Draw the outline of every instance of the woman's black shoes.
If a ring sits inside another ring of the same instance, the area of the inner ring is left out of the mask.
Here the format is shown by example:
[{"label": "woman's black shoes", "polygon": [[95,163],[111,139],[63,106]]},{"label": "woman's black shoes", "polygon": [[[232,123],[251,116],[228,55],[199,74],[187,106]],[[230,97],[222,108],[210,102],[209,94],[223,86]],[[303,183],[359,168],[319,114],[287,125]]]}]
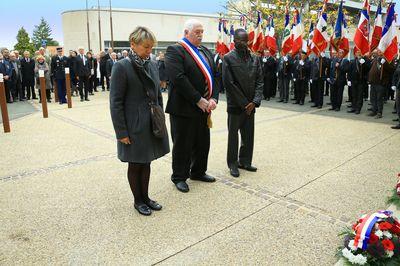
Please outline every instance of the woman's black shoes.
[{"label": "woman's black shoes", "polygon": [[145,204],[149,207],[149,208],[153,210],[158,211],[162,209],[162,206],[158,203],[156,201],[151,200]]},{"label": "woman's black shoes", "polygon": [[134,204],[134,208],[141,214],[146,216],[150,216],[152,213],[151,209],[147,205],[142,203],[143,204]]},{"label": "woman's black shoes", "polygon": [[162,205],[161,205],[155,201],[151,200],[145,204],[143,203],[138,204],[134,204],[134,208],[141,214],[146,216],[150,216],[152,214],[152,210],[158,211],[162,209]]}]

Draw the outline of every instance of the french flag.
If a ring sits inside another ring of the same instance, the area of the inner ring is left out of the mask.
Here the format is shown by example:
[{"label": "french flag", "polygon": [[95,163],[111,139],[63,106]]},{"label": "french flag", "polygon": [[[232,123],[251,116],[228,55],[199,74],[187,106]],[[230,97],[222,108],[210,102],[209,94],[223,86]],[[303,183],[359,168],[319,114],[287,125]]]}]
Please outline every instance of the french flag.
[{"label": "french flag", "polygon": [[268,45],[267,42],[270,28],[269,24],[272,22],[270,22],[271,18],[270,16],[267,20],[268,24],[265,29],[265,32],[263,40],[262,49],[268,49]]},{"label": "french flag", "polygon": [[348,32],[347,23],[345,18],[343,15],[342,34],[342,40],[339,46],[339,50],[340,49],[344,51],[344,57],[347,56],[350,50],[350,48],[348,36]]},{"label": "french flag", "polygon": [[314,45],[312,41],[314,32],[314,22],[312,22],[310,23],[309,36],[307,42],[307,56],[311,55],[312,49]]},{"label": "french flag", "polygon": [[300,52],[302,52],[301,51],[303,44],[303,39],[304,27],[302,23],[300,15],[298,10],[296,8],[295,13],[295,17],[294,22],[295,20],[295,25],[293,29],[293,39],[292,54],[294,55]]},{"label": "french flag", "polygon": [[382,16],[382,12],[381,1],[379,1],[373,30],[371,38],[370,49],[371,52],[375,50],[378,46],[382,35],[383,25]]},{"label": "french flag", "polygon": [[344,25],[343,20],[344,22],[343,5],[343,1],[341,1],[339,7],[338,6],[338,11],[337,18],[335,26],[334,31],[333,45],[336,51],[338,51],[341,44],[344,33],[343,31]]},{"label": "french flag", "polygon": [[229,50],[233,50],[234,48],[234,29],[233,25],[231,25],[230,30],[230,41]]},{"label": "french flag", "polygon": [[359,50],[363,56],[364,55],[366,54],[370,51],[369,38],[369,12],[370,6],[368,0],[364,0],[363,7],[363,9],[360,14],[360,19],[354,37],[354,42],[355,46],[354,49],[355,51]]},{"label": "french flag", "polygon": [[327,30],[327,22],[326,5],[328,0],[324,0],[324,2],[320,17],[319,18],[317,25],[314,31],[313,42],[314,45],[313,50],[314,53],[319,56],[322,52],[324,52],[327,47],[327,44],[329,40],[329,38]]},{"label": "french flag", "polygon": [[398,50],[398,43],[396,31],[395,18],[395,3],[391,3],[388,9],[385,26],[384,26],[381,39],[378,46],[378,49],[382,51],[387,61],[392,62],[393,59],[397,56]]},{"label": "french flag", "polygon": [[225,21],[221,19],[219,21],[218,30],[219,34],[218,35],[218,40],[216,46],[216,51],[221,55],[223,55],[229,52],[229,49],[227,45],[226,44],[227,33],[226,28],[226,21]]},{"label": "french flag", "polygon": [[252,48],[252,49],[254,52],[258,52],[262,46],[263,40],[263,34],[261,26],[261,12],[259,11],[257,11],[257,22],[254,37]]},{"label": "french flag", "polygon": [[270,17],[270,22],[268,28],[269,28],[268,32],[267,41],[267,46],[270,51],[271,54],[274,55],[277,53],[278,49],[276,39],[274,26],[274,22],[273,17]]},{"label": "french flag", "polygon": [[282,46],[282,50],[281,51],[282,55],[285,55],[291,51],[292,47],[291,29],[292,25],[290,23],[290,17],[289,13],[288,6],[286,6],[285,11],[285,26],[283,36]]}]

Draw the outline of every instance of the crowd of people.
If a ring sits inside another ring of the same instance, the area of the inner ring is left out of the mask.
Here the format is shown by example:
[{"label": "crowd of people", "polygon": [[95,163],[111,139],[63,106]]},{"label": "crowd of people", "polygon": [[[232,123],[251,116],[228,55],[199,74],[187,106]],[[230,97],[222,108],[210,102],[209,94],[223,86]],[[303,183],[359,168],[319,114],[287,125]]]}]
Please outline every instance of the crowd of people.
[{"label": "crowd of people", "polygon": [[[90,51],[85,52],[84,47],[79,47],[76,51],[70,50],[68,56],[64,55],[63,47],[56,48],[57,54],[53,55],[49,55],[45,48],[41,47],[33,56],[29,51],[23,51],[23,56],[20,56],[20,52],[16,50],[11,51],[6,48],[1,49],[0,58],[0,72],[4,77],[4,81],[6,96],[6,101],[10,104],[17,101],[36,100],[41,101],[40,90],[39,71],[43,70],[45,74],[46,86],[46,98],[49,103],[53,99],[52,93],[56,87],[59,99],[59,104],[67,103],[66,99],[65,68],[70,68],[71,88],[72,96],[79,97],[82,102],[90,100],[88,95],[94,95],[100,85],[102,91],[109,91],[110,85],[110,81],[113,65],[118,61],[127,57],[128,51],[124,50],[119,53],[114,52],[111,47],[97,54]],[[163,64],[163,52],[156,58],[159,59],[160,73],[165,73],[165,67]],[[166,78],[164,76],[162,89],[166,90]]]}]

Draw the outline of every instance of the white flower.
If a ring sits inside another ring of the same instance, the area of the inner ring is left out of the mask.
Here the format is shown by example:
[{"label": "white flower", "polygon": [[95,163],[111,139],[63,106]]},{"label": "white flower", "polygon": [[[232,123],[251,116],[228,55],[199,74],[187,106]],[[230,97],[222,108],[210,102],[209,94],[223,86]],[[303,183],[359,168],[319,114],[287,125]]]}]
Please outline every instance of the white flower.
[{"label": "white flower", "polygon": [[349,249],[345,248],[343,248],[342,253],[342,255],[346,258],[350,260],[351,257],[353,257],[353,255]]},{"label": "white flower", "polygon": [[355,251],[359,248],[355,247],[354,242],[354,241],[355,240],[350,240],[348,246],[352,251]]},{"label": "white flower", "polygon": [[367,258],[364,256],[360,254],[356,255],[354,259],[354,263],[361,265],[363,265],[367,263]]},{"label": "white flower", "polygon": [[391,258],[394,254],[394,252],[392,251],[386,251],[386,256],[387,254],[388,258]]},{"label": "white flower", "polygon": [[380,230],[376,230],[375,233],[375,235],[379,237],[380,240],[383,236],[383,232]]},{"label": "white flower", "polygon": [[383,236],[384,236],[389,239],[393,238],[392,237],[392,234],[388,231],[383,231]]}]

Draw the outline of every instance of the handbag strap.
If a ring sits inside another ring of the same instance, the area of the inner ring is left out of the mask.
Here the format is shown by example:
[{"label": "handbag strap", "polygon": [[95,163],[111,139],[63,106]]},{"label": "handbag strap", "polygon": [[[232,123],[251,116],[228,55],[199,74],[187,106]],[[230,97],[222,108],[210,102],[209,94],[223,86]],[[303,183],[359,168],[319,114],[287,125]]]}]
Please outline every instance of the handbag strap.
[{"label": "handbag strap", "polygon": [[146,89],[146,87],[144,83],[143,78],[140,72],[140,71],[136,65],[131,59],[129,56],[125,58],[131,63],[131,64],[138,77],[142,84],[143,89],[145,93],[148,97],[150,100],[150,104],[155,105],[157,101],[154,96],[153,98],[151,94],[150,94],[148,89]]}]

